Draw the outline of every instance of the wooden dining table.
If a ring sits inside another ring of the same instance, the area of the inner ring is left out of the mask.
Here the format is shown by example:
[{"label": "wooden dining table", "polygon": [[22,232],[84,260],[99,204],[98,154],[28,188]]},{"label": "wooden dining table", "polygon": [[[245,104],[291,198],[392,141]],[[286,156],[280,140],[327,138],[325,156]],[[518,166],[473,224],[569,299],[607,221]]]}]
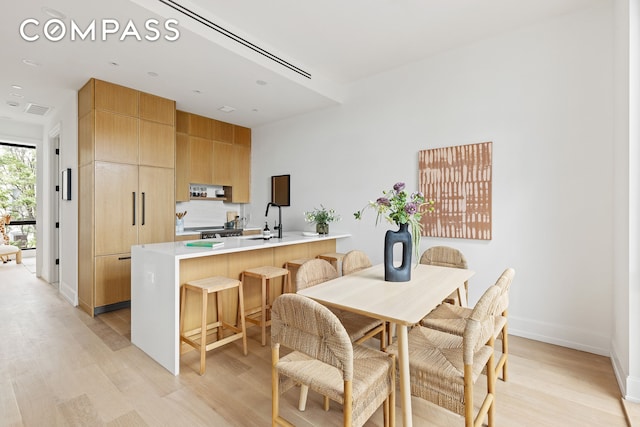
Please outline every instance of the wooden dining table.
[{"label": "wooden dining table", "polygon": [[400,397],[404,426],[412,426],[412,416],[409,365],[408,328],[419,323],[422,318],[458,288],[464,295],[464,283],[476,273],[471,270],[418,264],[412,267],[411,278],[409,282],[388,282],[384,280],[384,266],[380,264],[372,267],[301,290],[296,293],[313,299],[325,305],[336,307],[386,321],[395,324],[398,342],[398,361],[400,377]]}]

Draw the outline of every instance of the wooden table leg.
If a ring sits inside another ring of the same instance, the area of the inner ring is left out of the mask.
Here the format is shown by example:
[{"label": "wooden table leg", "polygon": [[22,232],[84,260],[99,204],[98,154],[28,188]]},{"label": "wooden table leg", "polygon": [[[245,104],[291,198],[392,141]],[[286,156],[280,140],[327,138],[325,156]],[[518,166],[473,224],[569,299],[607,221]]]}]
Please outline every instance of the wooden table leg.
[{"label": "wooden table leg", "polygon": [[267,317],[266,315],[267,305],[269,298],[268,294],[269,290],[266,284],[268,280],[263,276],[261,280],[261,300],[262,298],[261,307],[261,345],[264,346],[266,345],[266,327]]},{"label": "wooden table leg", "polygon": [[461,307],[468,307],[468,304],[466,290],[464,284],[462,284],[458,289],[457,294],[458,292]]},{"label": "wooden table leg", "polygon": [[407,325],[397,324],[398,348],[398,358],[400,377],[401,406],[403,418],[403,425],[406,427],[412,427],[412,416],[411,399],[410,384],[409,361],[408,336],[408,329]]}]

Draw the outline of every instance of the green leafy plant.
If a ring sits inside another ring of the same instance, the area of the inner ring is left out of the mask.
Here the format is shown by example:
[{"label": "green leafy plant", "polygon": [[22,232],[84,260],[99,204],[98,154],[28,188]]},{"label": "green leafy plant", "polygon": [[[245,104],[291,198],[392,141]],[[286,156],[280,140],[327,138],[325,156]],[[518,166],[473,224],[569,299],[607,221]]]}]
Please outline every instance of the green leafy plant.
[{"label": "green leafy plant", "polygon": [[397,182],[391,190],[383,191],[383,196],[379,197],[376,201],[371,201],[362,209],[354,213],[355,219],[361,220],[365,209],[372,208],[377,212],[376,223],[377,226],[382,216],[389,222],[397,225],[404,224],[409,224],[411,231],[413,244],[416,255],[416,259],[419,254],[419,249],[422,227],[420,221],[424,212],[434,212],[434,200],[425,200],[424,195],[420,192],[414,192],[410,194],[405,190],[405,183],[401,182]]},{"label": "green leafy plant", "polygon": [[331,222],[338,221],[341,219],[334,209],[326,209],[321,203],[320,208],[321,209],[315,208],[311,211],[304,212],[305,220],[307,222],[319,224],[327,224]]}]

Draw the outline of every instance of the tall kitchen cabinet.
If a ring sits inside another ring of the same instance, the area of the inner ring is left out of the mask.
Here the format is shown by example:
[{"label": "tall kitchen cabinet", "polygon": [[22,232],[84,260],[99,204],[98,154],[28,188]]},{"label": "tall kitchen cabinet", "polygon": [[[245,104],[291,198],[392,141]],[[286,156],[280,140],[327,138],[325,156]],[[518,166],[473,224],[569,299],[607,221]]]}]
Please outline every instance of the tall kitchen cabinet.
[{"label": "tall kitchen cabinet", "polygon": [[79,306],[92,316],[110,310],[128,306],[130,299],[130,251],[132,245],[150,243],[173,241],[175,232],[175,105],[173,101],[92,78],[78,91],[78,183],[79,189],[78,236],[79,267],[78,296]]},{"label": "tall kitchen cabinet", "polygon": [[252,129],[181,111],[176,111],[176,200],[181,201],[189,201],[189,184],[223,185],[225,192],[225,201],[235,203],[250,203],[251,130]]}]

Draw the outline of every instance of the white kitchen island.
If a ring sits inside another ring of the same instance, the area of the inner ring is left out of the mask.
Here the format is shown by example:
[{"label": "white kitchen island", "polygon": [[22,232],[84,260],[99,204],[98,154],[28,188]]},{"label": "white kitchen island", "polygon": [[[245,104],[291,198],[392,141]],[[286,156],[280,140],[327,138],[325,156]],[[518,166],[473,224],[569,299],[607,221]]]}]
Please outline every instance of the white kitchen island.
[{"label": "white kitchen island", "polygon": [[[307,237],[301,232],[285,232],[282,239],[261,240],[253,236],[233,237],[213,240],[224,244],[220,247],[211,248],[187,246],[188,241],[162,243],[132,246],[131,255],[131,342],[176,376],[180,371],[180,351],[179,330],[180,308],[180,287],[187,281],[216,275],[237,278],[244,269],[266,265],[279,266],[290,260],[300,258],[313,258],[319,254],[336,251],[336,240],[350,237],[349,233],[334,233],[324,237]],[[196,325],[200,315],[200,304],[187,305],[185,323]],[[246,307],[252,307],[259,299],[259,288],[246,286],[244,290]],[[234,321],[237,296],[231,295],[224,301],[234,310],[225,310],[229,320]]]}]

